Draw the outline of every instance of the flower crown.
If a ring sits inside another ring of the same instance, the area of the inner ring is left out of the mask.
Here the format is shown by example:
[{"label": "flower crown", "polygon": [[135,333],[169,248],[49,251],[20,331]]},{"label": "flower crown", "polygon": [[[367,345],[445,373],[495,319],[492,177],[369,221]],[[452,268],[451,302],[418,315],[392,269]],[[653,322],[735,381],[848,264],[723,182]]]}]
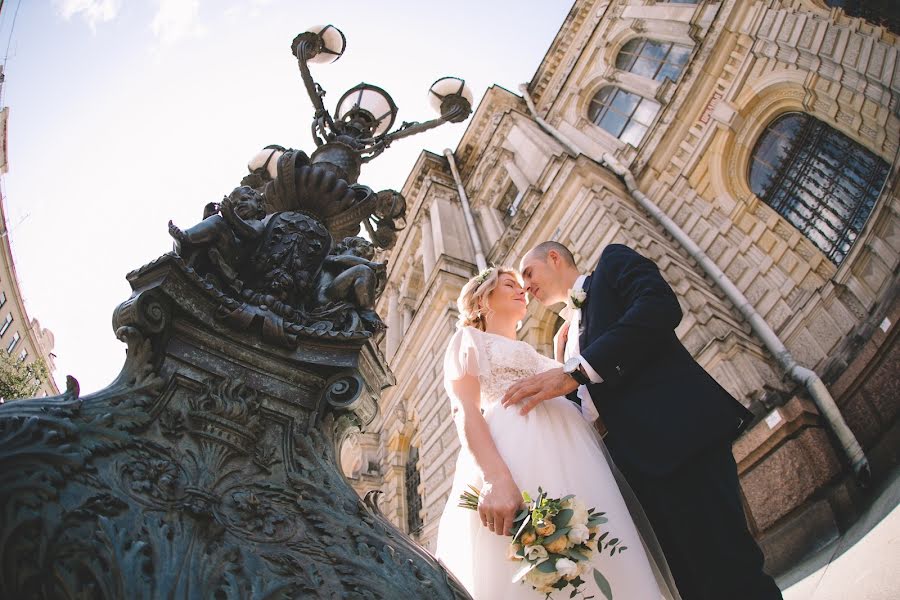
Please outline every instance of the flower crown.
[{"label": "flower crown", "polygon": [[492,273],[494,269],[493,267],[488,267],[480,272],[475,278],[476,285],[476,289],[482,285],[488,278]]}]

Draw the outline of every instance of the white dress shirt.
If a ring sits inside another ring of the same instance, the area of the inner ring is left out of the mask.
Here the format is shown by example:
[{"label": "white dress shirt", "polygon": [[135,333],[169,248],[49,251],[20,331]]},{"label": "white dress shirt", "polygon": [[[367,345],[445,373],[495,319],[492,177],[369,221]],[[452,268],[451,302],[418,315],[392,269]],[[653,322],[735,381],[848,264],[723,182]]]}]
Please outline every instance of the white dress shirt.
[{"label": "white dress shirt", "polygon": [[[594,383],[600,383],[604,380],[580,354],[579,328],[582,310],[571,305],[571,298],[568,298],[566,307],[561,314],[569,324],[568,336],[564,350],[564,360],[577,356],[589,379]],[[598,418],[599,414],[594,404],[587,387],[581,384],[577,391],[577,395],[581,402],[581,409],[583,417],[591,423]],[[581,274],[576,280],[572,290],[578,290],[583,289],[586,276]]]}]

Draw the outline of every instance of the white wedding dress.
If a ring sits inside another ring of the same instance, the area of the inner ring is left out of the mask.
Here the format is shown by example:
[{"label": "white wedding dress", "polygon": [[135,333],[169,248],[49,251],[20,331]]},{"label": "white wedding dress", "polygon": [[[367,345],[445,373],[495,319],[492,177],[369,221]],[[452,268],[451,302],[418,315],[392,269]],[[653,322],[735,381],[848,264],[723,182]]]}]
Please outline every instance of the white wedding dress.
[{"label": "white wedding dress", "polygon": [[[499,403],[505,391],[517,380],[561,366],[558,362],[542,355],[527,343],[464,326],[453,335],[445,356],[445,386],[467,374],[477,376],[481,387],[481,408],[498,450],[508,466],[518,487],[536,496],[539,485],[553,498],[573,494],[587,506],[605,512],[610,522],[604,526],[628,548],[612,558],[608,552],[598,554],[593,563],[609,581],[615,600],[653,600],[675,598],[677,594],[648,524],[641,527],[641,535],[629,510],[640,513],[635,501],[625,502],[619,482],[600,438],[590,423],[582,417],[580,408],[562,396],[541,403],[524,417],[517,407],[505,408]],[[470,485],[481,488],[483,481],[471,454],[463,447],[458,457],[452,490],[439,524],[436,555],[456,576],[476,600],[538,600],[545,597],[526,584],[510,582],[521,564],[507,558],[510,537],[495,535],[482,525],[477,512],[457,506],[459,495]],[[585,595],[600,600],[605,599],[589,573],[582,589]],[[569,598],[571,588],[553,593],[552,598]],[[636,515],[635,519],[645,524],[645,517]]]}]

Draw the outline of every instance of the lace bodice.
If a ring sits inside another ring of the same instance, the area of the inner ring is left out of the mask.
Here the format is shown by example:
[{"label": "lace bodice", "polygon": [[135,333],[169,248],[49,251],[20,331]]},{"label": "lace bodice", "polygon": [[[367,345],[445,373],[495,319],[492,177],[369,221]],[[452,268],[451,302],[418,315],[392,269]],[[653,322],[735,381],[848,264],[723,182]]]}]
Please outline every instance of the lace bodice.
[{"label": "lace bodice", "polygon": [[457,331],[450,343],[445,360],[445,378],[449,380],[457,379],[466,374],[477,375],[481,388],[481,405],[485,408],[499,401],[507,389],[519,380],[561,366],[556,361],[539,353],[528,343],[481,331],[470,326]]}]

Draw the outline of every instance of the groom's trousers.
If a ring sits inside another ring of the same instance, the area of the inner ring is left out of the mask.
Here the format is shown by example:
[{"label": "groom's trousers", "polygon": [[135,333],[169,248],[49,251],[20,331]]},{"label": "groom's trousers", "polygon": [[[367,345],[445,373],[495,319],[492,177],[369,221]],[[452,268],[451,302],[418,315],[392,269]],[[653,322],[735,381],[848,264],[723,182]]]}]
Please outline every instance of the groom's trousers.
[{"label": "groom's trousers", "polygon": [[763,571],[764,556],[749,531],[741,500],[738,475],[730,444],[723,444],[704,451],[666,476],[652,477],[628,471],[627,465],[617,463],[638,497],[657,536],[683,600],[779,600],[783,597],[773,579]]}]

